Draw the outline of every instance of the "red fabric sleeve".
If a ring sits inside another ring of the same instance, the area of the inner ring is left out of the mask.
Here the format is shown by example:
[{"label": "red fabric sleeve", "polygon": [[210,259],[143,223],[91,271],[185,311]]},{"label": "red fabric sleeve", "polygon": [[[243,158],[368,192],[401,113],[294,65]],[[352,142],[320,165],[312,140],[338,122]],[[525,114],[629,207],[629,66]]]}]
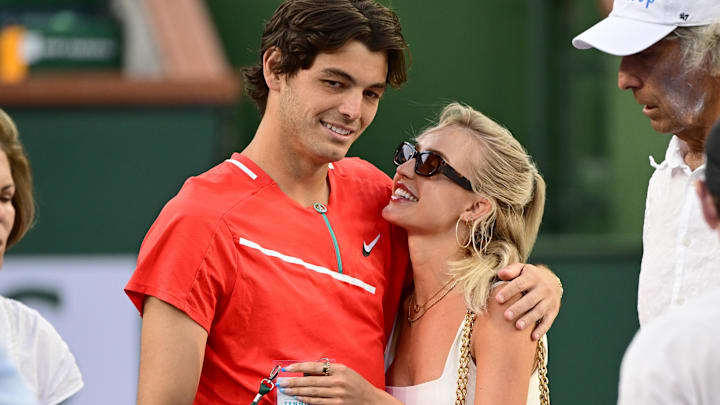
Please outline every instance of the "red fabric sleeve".
[{"label": "red fabric sleeve", "polygon": [[182,193],[168,203],[150,229],[141,246],[136,270],[124,290],[142,315],[145,296],[153,296],[178,308],[209,332],[216,313],[232,292],[237,272],[237,251],[234,245],[235,238],[222,216],[216,214],[201,204],[193,203],[191,198],[182,199]]}]

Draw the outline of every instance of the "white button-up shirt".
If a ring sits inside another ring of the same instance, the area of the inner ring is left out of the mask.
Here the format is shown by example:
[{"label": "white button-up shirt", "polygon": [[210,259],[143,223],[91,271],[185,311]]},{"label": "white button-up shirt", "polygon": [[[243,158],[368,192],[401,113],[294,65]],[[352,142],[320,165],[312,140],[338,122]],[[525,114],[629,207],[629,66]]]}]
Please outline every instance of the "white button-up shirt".
[{"label": "white button-up shirt", "polygon": [[720,335],[720,291],[715,291],[689,301],[683,308],[674,308],[646,325],[637,333],[625,354],[621,367],[618,400],[618,405],[638,405],[642,404],[665,405],[720,405],[720,345],[717,340]]},{"label": "white button-up shirt", "polygon": [[671,307],[684,305],[685,301],[713,289],[720,289],[720,240],[716,231],[712,230],[705,222],[695,190],[695,182],[704,176],[705,164],[692,171],[683,159],[689,148],[685,142],[673,135],[668,147],[664,162],[658,165],[651,156],[650,161],[655,170],[650,180],[648,189],[643,234],[643,255],[639,280],[638,303],[639,320],[641,327]]}]

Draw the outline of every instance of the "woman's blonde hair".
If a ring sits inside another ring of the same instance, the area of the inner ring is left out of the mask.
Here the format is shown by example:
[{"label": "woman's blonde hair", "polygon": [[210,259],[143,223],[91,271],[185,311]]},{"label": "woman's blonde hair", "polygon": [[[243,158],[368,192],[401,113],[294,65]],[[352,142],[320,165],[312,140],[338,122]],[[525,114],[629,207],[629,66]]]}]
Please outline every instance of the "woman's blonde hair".
[{"label": "woman's blonde hair", "polygon": [[12,199],[12,203],[15,209],[15,219],[14,224],[7,241],[7,248],[19,242],[33,224],[35,217],[35,202],[33,194],[33,185],[30,164],[26,153],[20,141],[17,129],[11,118],[0,108],[0,148],[6,153],[15,187],[15,193]]},{"label": "woman's blonde hair", "polygon": [[477,313],[485,310],[492,282],[496,277],[498,271],[509,264],[527,259],[535,242],[544,210],[545,196],[545,183],[526,151],[507,129],[471,107],[457,103],[451,103],[442,110],[438,124],[423,132],[418,138],[442,128],[455,127],[470,135],[475,147],[468,151],[473,172],[464,174],[471,181],[474,192],[488,199],[492,207],[488,214],[468,223],[458,220],[458,228],[464,224],[464,230],[456,233],[458,243],[465,253],[464,259],[449,263],[450,273],[463,288],[468,308]]}]

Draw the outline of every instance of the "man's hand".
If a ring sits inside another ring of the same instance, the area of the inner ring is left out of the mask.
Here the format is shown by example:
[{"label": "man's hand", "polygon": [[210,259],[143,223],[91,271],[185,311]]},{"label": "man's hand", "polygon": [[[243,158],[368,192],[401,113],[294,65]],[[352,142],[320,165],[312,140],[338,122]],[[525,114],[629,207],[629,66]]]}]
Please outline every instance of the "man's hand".
[{"label": "man's hand", "polygon": [[504,315],[507,320],[513,320],[519,317],[515,324],[516,328],[521,330],[530,325],[537,324],[532,334],[532,340],[538,340],[549,330],[559,311],[563,290],[562,285],[558,277],[544,265],[536,266],[531,264],[515,263],[499,271],[498,275],[502,280],[509,281],[496,295],[497,302],[501,304],[516,295],[523,293],[523,297],[505,311]]},{"label": "man's hand", "polygon": [[383,390],[376,388],[356,372],[343,364],[333,363],[326,369],[327,373],[323,372],[324,363],[316,362],[294,363],[284,368],[285,372],[302,373],[306,376],[282,379],[278,379],[277,387],[282,392],[295,398],[303,403],[311,405],[403,405]]}]

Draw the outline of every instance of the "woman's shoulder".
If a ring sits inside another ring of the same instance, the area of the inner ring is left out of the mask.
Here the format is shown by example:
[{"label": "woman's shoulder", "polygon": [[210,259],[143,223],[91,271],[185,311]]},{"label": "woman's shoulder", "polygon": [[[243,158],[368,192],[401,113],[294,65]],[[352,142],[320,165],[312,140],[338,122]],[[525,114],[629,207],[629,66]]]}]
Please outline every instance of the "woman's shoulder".
[{"label": "woman's shoulder", "polygon": [[496,299],[496,296],[508,281],[501,280],[497,279],[492,282],[488,296],[486,310],[492,319],[497,319],[499,314],[502,321],[504,318],[504,312],[515,302],[520,299],[520,295],[511,298],[502,304],[498,303]]},{"label": "woman's shoulder", "polygon": [[34,335],[44,333],[57,334],[54,328],[39,312],[16,300],[6,297],[0,296],[0,309],[5,315],[9,322],[10,331],[16,335],[23,335],[23,337],[30,337]]},{"label": "woman's shoulder", "polygon": [[484,325],[492,333],[506,335],[530,335],[532,328],[526,328],[522,331],[517,330],[513,321],[508,320],[505,316],[508,309],[523,296],[520,293],[501,304],[496,301],[496,296],[507,282],[505,281],[496,281],[492,283],[484,312],[478,314],[476,321]]},{"label": "woman's shoulder", "polygon": [[40,350],[34,345],[39,344],[46,345],[47,349],[41,350],[54,350],[61,349],[69,354],[69,348],[65,342],[50,322],[45,319],[38,311],[16,300],[6,297],[0,296],[0,311],[4,312],[5,316],[9,322],[9,330],[12,336],[20,347],[15,349]]},{"label": "woman's shoulder", "polygon": [[58,403],[78,391],[83,385],[82,378],[75,359],[66,343],[49,321],[44,318],[38,311],[16,300],[0,296],[0,315],[8,321],[9,330],[2,337],[7,340],[2,342],[12,359],[13,358],[22,374],[40,398],[49,403]]}]

